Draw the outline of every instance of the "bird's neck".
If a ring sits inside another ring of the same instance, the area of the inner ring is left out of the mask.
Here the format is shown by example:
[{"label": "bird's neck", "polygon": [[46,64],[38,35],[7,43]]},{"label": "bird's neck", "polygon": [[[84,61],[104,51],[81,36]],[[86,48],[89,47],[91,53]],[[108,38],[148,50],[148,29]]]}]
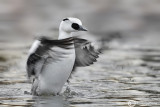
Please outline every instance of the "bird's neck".
[{"label": "bird's neck", "polygon": [[[65,32],[63,31],[59,31],[59,35],[58,40],[65,39],[72,37],[72,33]],[[74,44],[71,44],[70,47],[69,45],[70,49],[65,50],[68,51],[74,54],[75,54],[75,52],[74,43],[73,42],[75,41],[70,42]],[[64,51],[64,50],[63,49],[63,51]]]},{"label": "bird's neck", "polygon": [[72,33],[71,32],[67,32],[60,30],[59,33],[59,38],[57,39],[61,40],[59,39],[64,39],[72,37]]}]

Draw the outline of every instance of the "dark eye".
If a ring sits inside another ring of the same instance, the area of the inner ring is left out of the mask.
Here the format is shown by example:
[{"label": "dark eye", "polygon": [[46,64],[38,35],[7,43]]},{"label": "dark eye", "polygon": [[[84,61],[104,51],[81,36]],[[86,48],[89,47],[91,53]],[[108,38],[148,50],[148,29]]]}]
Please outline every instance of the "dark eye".
[{"label": "dark eye", "polygon": [[78,24],[77,23],[73,23],[72,26],[73,29],[78,30],[80,28]]}]

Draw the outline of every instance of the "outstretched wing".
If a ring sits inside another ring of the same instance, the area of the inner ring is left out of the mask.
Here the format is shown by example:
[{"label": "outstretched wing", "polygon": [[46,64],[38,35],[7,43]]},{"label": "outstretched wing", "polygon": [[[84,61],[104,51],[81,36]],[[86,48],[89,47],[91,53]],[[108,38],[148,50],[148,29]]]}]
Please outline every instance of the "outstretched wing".
[{"label": "outstretched wing", "polygon": [[[44,37],[42,37],[37,40],[36,39],[36,43],[38,40],[38,44],[36,44],[37,45],[39,46],[35,46],[35,45],[34,43],[31,48],[33,52],[31,52],[28,58],[27,63],[27,72],[29,79],[31,76],[35,76],[35,77],[39,75],[39,74],[42,70],[44,65],[50,61],[55,61],[59,60],[64,57],[60,57],[64,54],[67,54],[62,52],[61,52],[53,48],[56,47],[60,47],[65,49],[69,49],[70,48],[69,46],[73,44],[73,38],[69,38],[61,40],[52,40],[48,38]],[[32,47],[36,47],[35,49]]]},{"label": "outstretched wing", "polygon": [[75,51],[76,55],[75,63],[74,67],[81,67],[88,66],[92,64],[97,61],[96,59],[100,56],[98,56],[100,52],[99,51],[94,49],[94,47],[90,44],[92,43],[84,39],[76,38],[74,40],[75,47]]},{"label": "outstretched wing", "polygon": [[68,82],[69,82],[69,78],[70,79],[73,72],[75,71],[76,67],[83,67],[88,66],[92,64],[97,61],[96,59],[100,56],[98,56],[100,53],[100,51],[95,49],[94,48],[91,44],[92,43],[84,39],[78,38],[74,38],[74,42],[75,50],[76,57],[75,62],[73,67],[72,72],[69,77],[67,81]]}]

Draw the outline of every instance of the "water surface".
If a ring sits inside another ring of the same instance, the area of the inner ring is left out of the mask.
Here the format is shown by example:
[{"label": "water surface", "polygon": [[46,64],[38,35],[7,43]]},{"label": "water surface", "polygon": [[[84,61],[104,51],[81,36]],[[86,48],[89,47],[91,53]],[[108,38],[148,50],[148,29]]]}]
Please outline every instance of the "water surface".
[{"label": "water surface", "polygon": [[93,65],[88,67],[82,68],[78,68],[76,72],[72,76],[70,80],[70,84],[65,84],[71,89],[64,93],[59,96],[40,97],[36,97],[28,94],[30,91],[31,84],[28,82],[25,70],[25,64],[28,48],[29,47],[23,47],[11,50],[1,50],[1,57],[0,66],[1,70],[0,75],[0,104],[2,107],[11,106],[25,106],[48,107],[65,107],[69,106],[76,107],[99,107],[118,106],[125,107],[130,106],[127,104],[142,106],[160,106],[160,82],[159,84],[160,78],[159,64],[160,60],[160,50],[159,46],[154,46],[154,49],[150,46],[135,46],[124,43],[123,44],[119,42],[120,45],[112,45],[115,43],[110,43],[108,50],[104,50],[97,62]]}]

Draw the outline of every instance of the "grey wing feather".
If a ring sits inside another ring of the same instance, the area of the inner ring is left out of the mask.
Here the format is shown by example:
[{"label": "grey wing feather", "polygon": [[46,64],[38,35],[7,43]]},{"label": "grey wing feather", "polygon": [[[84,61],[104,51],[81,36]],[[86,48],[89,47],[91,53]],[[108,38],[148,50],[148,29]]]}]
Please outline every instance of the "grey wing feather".
[{"label": "grey wing feather", "polygon": [[95,50],[93,46],[90,44],[92,43],[84,39],[78,38],[74,38],[75,51],[76,55],[75,63],[73,67],[72,71],[67,81],[69,82],[69,78],[70,79],[73,72],[75,71],[76,67],[83,67],[88,66],[92,64],[98,60],[95,60],[99,57],[98,55],[100,54],[99,50]]},{"label": "grey wing feather", "polygon": [[74,41],[75,45],[75,50],[76,56],[75,63],[74,67],[79,67],[88,66],[92,64],[97,61],[96,59],[100,56],[98,56],[100,52],[99,52],[96,50],[94,48],[91,44],[92,43],[84,39],[76,38],[75,39],[75,43]]}]

